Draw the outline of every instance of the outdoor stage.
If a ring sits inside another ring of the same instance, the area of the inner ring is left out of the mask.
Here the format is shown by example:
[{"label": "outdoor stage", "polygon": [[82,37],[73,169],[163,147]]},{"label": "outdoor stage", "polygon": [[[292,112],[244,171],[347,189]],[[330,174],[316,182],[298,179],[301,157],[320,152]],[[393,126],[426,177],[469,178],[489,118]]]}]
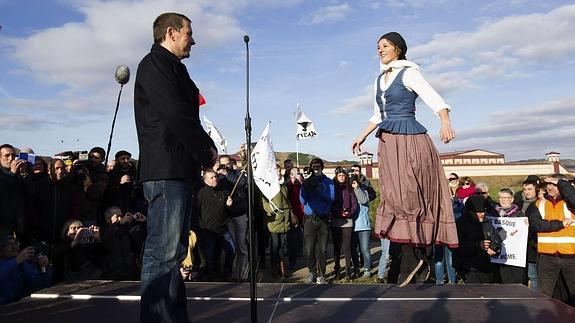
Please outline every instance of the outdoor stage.
[{"label": "outdoor stage", "polygon": [[[258,284],[258,322],[442,322],[503,322],[507,323],[546,322],[575,322],[575,308],[546,297],[521,285],[451,285],[413,284],[401,289],[395,285],[359,285],[347,284],[317,285],[295,284]],[[89,281],[84,283],[56,286],[39,292],[16,303],[0,307],[0,322],[60,323],[67,322],[94,323],[139,322],[139,297],[138,282]],[[188,311],[193,322],[250,322],[249,284],[219,283],[187,283]]]}]

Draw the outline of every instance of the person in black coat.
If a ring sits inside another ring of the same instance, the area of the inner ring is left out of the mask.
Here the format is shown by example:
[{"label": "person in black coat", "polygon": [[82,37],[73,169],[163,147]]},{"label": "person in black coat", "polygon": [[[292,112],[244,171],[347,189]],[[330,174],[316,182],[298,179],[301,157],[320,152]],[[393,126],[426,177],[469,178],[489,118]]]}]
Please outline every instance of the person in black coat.
[{"label": "person in black coat", "polygon": [[490,257],[497,255],[500,251],[502,241],[499,235],[495,229],[485,217],[486,213],[486,201],[482,196],[476,195],[472,195],[466,201],[462,216],[456,220],[457,231],[459,240],[459,247],[453,250],[453,266],[463,279],[465,283],[494,283],[495,266],[490,262]]},{"label": "person in black coat", "polygon": [[162,13],[153,23],[154,43],[150,51],[138,65],[134,91],[134,108],[139,147],[138,181],[143,184],[144,194],[149,202],[147,217],[147,235],[142,263],[141,287],[142,291],[140,318],[142,322],[176,321],[187,322],[186,293],[179,267],[187,252],[195,182],[199,182],[201,167],[212,167],[217,157],[217,151],[212,140],[202,127],[199,116],[200,93],[181,60],[190,56],[191,46],[195,44],[190,19],[180,13]]}]

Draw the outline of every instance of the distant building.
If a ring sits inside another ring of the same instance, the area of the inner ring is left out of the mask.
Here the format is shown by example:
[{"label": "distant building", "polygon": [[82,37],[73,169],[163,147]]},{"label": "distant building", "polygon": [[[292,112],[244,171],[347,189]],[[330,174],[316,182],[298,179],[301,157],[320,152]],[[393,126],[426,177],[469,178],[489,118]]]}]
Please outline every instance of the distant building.
[{"label": "distant building", "polygon": [[479,149],[475,149],[473,150],[459,151],[455,152],[441,153],[440,156],[441,162],[443,166],[452,165],[472,165],[495,164],[505,164],[505,156],[502,154]]},{"label": "distant building", "polygon": [[[480,149],[441,153],[440,157],[446,176],[451,173],[455,173],[461,176],[511,176],[516,175],[525,176],[534,174],[539,175],[545,175],[558,173],[563,174],[573,174],[561,164],[559,159],[560,153],[552,151],[546,154],[546,159],[544,160],[521,162],[506,162],[504,154]],[[359,157],[359,162],[364,168],[363,173],[370,178],[378,178],[378,168],[377,161],[373,162],[373,154],[364,151]]]},{"label": "distant building", "polygon": [[358,155],[359,159],[359,164],[363,166],[368,165],[373,165],[373,154],[369,152],[365,151]]}]

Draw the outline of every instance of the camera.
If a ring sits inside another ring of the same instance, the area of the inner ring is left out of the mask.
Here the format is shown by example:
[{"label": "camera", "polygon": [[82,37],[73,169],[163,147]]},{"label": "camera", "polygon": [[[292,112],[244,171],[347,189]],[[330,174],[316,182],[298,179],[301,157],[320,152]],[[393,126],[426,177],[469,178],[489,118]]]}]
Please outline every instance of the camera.
[{"label": "camera", "polygon": [[354,182],[354,181],[358,183],[359,185],[360,183],[359,176],[354,174],[350,174],[352,175],[349,175],[349,182],[350,184]]},{"label": "camera", "polygon": [[94,230],[92,228],[86,227],[82,227],[82,228],[78,230],[81,230],[76,238],[79,244],[85,244],[94,242],[95,238]]},{"label": "camera", "polygon": [[[39,257],[41,256],[45,256],[49,254],[50,247],[49,246],[46,242],[37,240],[32,240],[31,245],[34,249],[34,254],[32,260],[36,265],[39,265]],[[44,267],[40,267],[40,268],[42,272],[46,272],[46,268]]]}]

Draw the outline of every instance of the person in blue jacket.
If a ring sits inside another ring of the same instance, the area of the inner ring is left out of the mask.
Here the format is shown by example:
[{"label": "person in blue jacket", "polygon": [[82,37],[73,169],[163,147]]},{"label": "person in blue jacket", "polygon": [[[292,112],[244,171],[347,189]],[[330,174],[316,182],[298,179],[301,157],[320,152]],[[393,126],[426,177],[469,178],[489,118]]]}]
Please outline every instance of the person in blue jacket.
[{"label": "person in blue jacket", "polygon": [[320,158],[315,158],[310,161],[309,167],[312,173],[303,183],[300,192],[300,201],[304,207],[304,252],[309,272],[308,283],[312,283],[325,284],[326,259],[327,243],[329,235],[329,223],[331,219],[330,209],[335,198],[335,189],[333,181],[323,174],[324,163]]},{"label": "person in blue jacket", "polygon": [[4,234],[0,239],[0,304],[4,304],[19,300],[35,291],[48,287],[52,277],[52,269],[49,263],[48,257],[44,255],[38,255],[33,247],[29,246],[20,251],[18,244],[14,237],[9,234]]}]

